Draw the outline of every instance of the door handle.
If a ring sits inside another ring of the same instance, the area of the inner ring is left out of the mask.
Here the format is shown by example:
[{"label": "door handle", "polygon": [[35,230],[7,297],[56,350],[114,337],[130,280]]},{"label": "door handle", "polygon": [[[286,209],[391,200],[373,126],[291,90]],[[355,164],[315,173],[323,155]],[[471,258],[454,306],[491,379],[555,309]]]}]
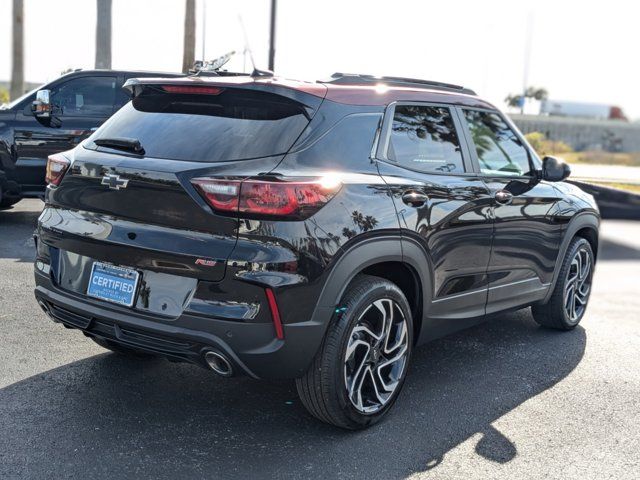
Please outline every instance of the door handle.
[{"label": "door handle", "polygon": [[497,203],[504,205],[507,205],[511,203],[513,199],[513,194],[506,190],[500,190],[495,193],[494,197]]},{"label": "door handle", "polygon": [[419,207],[428,201],[428,196],[420,191],[412,190],[406,190],[402,196],[402,200],[404,203],[413,207]]}]

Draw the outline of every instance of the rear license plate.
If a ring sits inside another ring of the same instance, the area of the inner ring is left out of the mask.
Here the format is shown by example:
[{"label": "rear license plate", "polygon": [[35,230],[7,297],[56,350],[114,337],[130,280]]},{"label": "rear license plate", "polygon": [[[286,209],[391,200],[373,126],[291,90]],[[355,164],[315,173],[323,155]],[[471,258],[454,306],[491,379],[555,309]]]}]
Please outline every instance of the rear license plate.
[{"label": "rear license plate", "polygon": [[139,273],[134,270],[126,268],[98,262],[94,262],[92,268],[89,285],[87,291],[87,295],[96,298],[130,307],[134,304],[134,298],[139,277]]}]

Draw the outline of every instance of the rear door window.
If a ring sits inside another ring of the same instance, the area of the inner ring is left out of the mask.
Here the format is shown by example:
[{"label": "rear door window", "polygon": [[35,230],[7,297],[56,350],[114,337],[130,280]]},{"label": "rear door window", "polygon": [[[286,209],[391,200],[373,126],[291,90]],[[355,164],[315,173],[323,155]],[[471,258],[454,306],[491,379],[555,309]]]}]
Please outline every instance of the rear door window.
[{"label": "rear door window", "polygon": [[[149,88],[118,111],[96,134],[95,139],[125,137],[139,140],[147,156],[177,160],[211,162],[258,158],[286,153],[309,122],[309,114],[303,105],[294,100],[274,93],[244,89],[226,89],[217,94],[164,93],[159,88]],[[95,148],[95,144],[89,144],[89,148]]]},{"label": "rear door window", "polygon": [[463,158],[459,139],[455,126],[452,114],[449,108],[438,106],[414,105],[399,105],[395,107],[387,154],[387,158],[407,168],[428,173],[460,173],[464,172]]}]

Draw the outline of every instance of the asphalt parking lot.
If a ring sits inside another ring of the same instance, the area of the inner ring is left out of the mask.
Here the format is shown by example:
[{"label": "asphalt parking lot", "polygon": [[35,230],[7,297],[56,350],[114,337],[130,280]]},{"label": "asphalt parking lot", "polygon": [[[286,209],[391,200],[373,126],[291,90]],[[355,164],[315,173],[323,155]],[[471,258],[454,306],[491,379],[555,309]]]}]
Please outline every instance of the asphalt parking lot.
[{"label": "asphalt parking lot", "polygon": [[404,391],[387,421],[365,432],[343,432],[317,422],[302,408],[291,382],[262,382],[244,378],[222,379],[198,367],[172,364],[163,360],[128,360],[106,352],[77,331],[69,331],[47,319],[32,297],[33,231],[42,202],[31,199],[0,215],[0,478],[406,478],[640,478],[640,223],[608,221],[603,223],[601,251],[590,308],[580,327],[566,334],[539,328],[525,309],[417,349]]}]

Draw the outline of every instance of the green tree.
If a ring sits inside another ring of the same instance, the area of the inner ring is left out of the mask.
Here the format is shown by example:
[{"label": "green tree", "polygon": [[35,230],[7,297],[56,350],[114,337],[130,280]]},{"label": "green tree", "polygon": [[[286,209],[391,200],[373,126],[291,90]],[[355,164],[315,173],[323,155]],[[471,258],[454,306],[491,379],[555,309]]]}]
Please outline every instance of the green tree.
[{"label": "green tree", "polygon": [[542,132],[532,132],[525,135],[525,137],[531,146],[538,154],[541,157],[548,155],[567,153],[574,151],[569,145],[561,141],[557,141],[549,140]]},{"label": "green tree", "polygon": [[9,97],[9,93],[6,89],[2,88],[0,88],[0,105],[5,104],[3,103],[8,103],[10,99]]},{"label": "green tree", "polygon": [[526,99],[531,99],[539,101],[546,100],[548,97],[548,91],[544,88],[532,87],[528,87],[524,93],[524,102],[523,99],[523,94],[509,94],[505,99],[505,101],[509,107],[519,108],[523,109]]}]

